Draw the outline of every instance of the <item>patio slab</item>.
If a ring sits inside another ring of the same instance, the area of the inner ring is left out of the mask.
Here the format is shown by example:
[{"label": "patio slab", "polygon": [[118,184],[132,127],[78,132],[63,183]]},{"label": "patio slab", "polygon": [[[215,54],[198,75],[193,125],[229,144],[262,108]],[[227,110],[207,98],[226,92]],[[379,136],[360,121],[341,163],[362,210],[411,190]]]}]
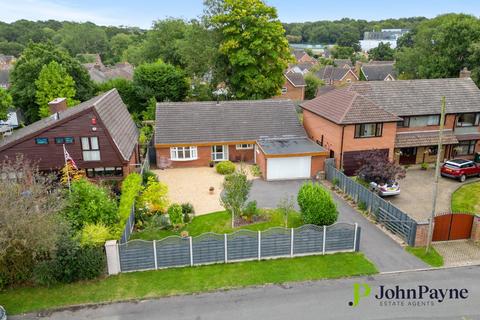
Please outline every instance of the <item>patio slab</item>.
[{"label": "patio slab", "polygon": [[476,265],[480,265],[480,244],[477,244],[470,240],[458,240],[454,241],[433,242],[432,246],[434,247],[439,254],[443,256],[444,262],[444,266],[455,266]]}]

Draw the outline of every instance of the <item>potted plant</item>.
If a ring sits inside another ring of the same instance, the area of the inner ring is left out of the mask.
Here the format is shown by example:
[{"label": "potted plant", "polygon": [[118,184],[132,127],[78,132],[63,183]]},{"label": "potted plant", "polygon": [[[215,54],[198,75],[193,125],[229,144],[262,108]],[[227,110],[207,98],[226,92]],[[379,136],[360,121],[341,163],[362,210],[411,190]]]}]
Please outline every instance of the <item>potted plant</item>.
[{"label": "potted plant", "polygon": [[421,170],[427,170],[429,166],[428,165],[427,163],[423,162],[421,165]]},{"label": "potted plant", "polygon": [[209,163],[209,167],[213,168],[215,166],[215,162],[214,161],[210,161]]},{"label": "potted plant", "polygon": [[210,194],[214,194],[214,187],[212,186],[209,187],[209,192]]}]

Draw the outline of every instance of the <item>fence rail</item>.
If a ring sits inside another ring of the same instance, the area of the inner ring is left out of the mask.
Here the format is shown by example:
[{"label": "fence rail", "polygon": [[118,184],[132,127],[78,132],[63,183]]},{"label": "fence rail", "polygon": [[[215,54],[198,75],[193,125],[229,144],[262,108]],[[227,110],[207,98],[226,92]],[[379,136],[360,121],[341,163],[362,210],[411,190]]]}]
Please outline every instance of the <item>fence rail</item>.
[{"label": "fence rail", "polygon": [[186,237],[172,236],[159,240],[150,241],[134,240],[119,244],[115,243],[106,244],[107,259],[110,273],[126,272],[217,263],[227,263],[240,261],[325,254],[337,252],[354,252],[359,250],[361,228],[356,224],[340,223],[329,226],[304,225],[298,228],[287,228],[277,227],[262,231],[240,230],[230,234],[205,233],[195,237]]},{"label": "fence rail", "polygon": [[328,159],[325,161],[326,175],[326,179],[331,182],[336,182],[337,186],[346,194],[353,198],[356,203],[363,203],[366,207],[368,211],[374,215],[375,219],[389,230],[403,238],[408,245],[414,246],[415,242],[417,223],[414,219],[410,218],[406,213],[368,189],[347,176],[335,168],[334,159]]}]

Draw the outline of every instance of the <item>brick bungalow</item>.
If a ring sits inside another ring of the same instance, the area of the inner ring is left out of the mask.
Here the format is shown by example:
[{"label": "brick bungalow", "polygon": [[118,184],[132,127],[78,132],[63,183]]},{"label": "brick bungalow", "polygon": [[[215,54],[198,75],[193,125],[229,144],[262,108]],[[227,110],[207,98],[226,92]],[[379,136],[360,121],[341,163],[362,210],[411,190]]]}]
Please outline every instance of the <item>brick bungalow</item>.
[{"label": "brick bungalow", "polygon": [[68,109],[65,98],[58,98],[50,103],[51,116],[40,120],[20,129],[14,131],[12,135],[0,140],[0,160],[7,158],[13,159],[19,154],[35,162],[41,171],[57,171],[63,167],[65,162],[63,147],[64,146],[79,168],[85,170],[88,177],[97,178],[120,179],[135,169],[136,164],[140,161],[139,157],[138,140],[139,135],[138,130],[127,109],[115,88],[105,93]]},{"label": "brick bungalow", "polygon": [[470,78],[460,78],[458,79],[444,79],[356,82],[346,88],[327,91],[313,100],[305,102],[300,106],[304,109],[303,122],[309,137],[330,151],[330,155],[336,159],[337,166],[344,169],[347,174],[354,174],[359,165],[357,157],[366,151],[374,149],[381,150],[392,160],[404,165],[434,162],[437,153],[441,100],[442,96],[446,96],[447,112],[443,137],[443,147],[440,151],[443,159],[458,158],[473,159],[475,152],[480,151],[480,91]]},{"label": "brick bungalow", "polygon": [[160,168],[171,167],[176,168],[183,167],[206,166],[221,161],[230,160],[236,162],[257,163],[261,169],[263,177],[268,180],[307,178],[313,177],[324,168],[324,160],[328,154],[325,149],[306,137],[306,133],[298,119],[294,104],[289,100],[259,100],[251,101],[196,102],[180,103],[157,103],[155,130],[155,143],[157,164]]}]

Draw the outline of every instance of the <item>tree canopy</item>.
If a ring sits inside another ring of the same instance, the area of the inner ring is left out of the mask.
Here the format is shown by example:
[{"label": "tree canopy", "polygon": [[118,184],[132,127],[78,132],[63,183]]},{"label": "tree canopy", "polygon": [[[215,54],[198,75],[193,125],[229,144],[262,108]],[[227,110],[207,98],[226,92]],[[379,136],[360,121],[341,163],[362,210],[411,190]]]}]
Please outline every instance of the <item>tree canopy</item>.
[{"label": "tree canopy", "polygon": [[378,47],[372,49],[368,52],[370,60],[381,61],[393,61],[394,59],[395,50],[391,48],[390,43],[385,43],[381,42],[378,46]]},{"label": "tree canopy", "polygon": [[7,120],[8,114],[8,109],[12,106],[13,100],[11,96],[7,90],[3,88],[0,87],[0,120]]}]

